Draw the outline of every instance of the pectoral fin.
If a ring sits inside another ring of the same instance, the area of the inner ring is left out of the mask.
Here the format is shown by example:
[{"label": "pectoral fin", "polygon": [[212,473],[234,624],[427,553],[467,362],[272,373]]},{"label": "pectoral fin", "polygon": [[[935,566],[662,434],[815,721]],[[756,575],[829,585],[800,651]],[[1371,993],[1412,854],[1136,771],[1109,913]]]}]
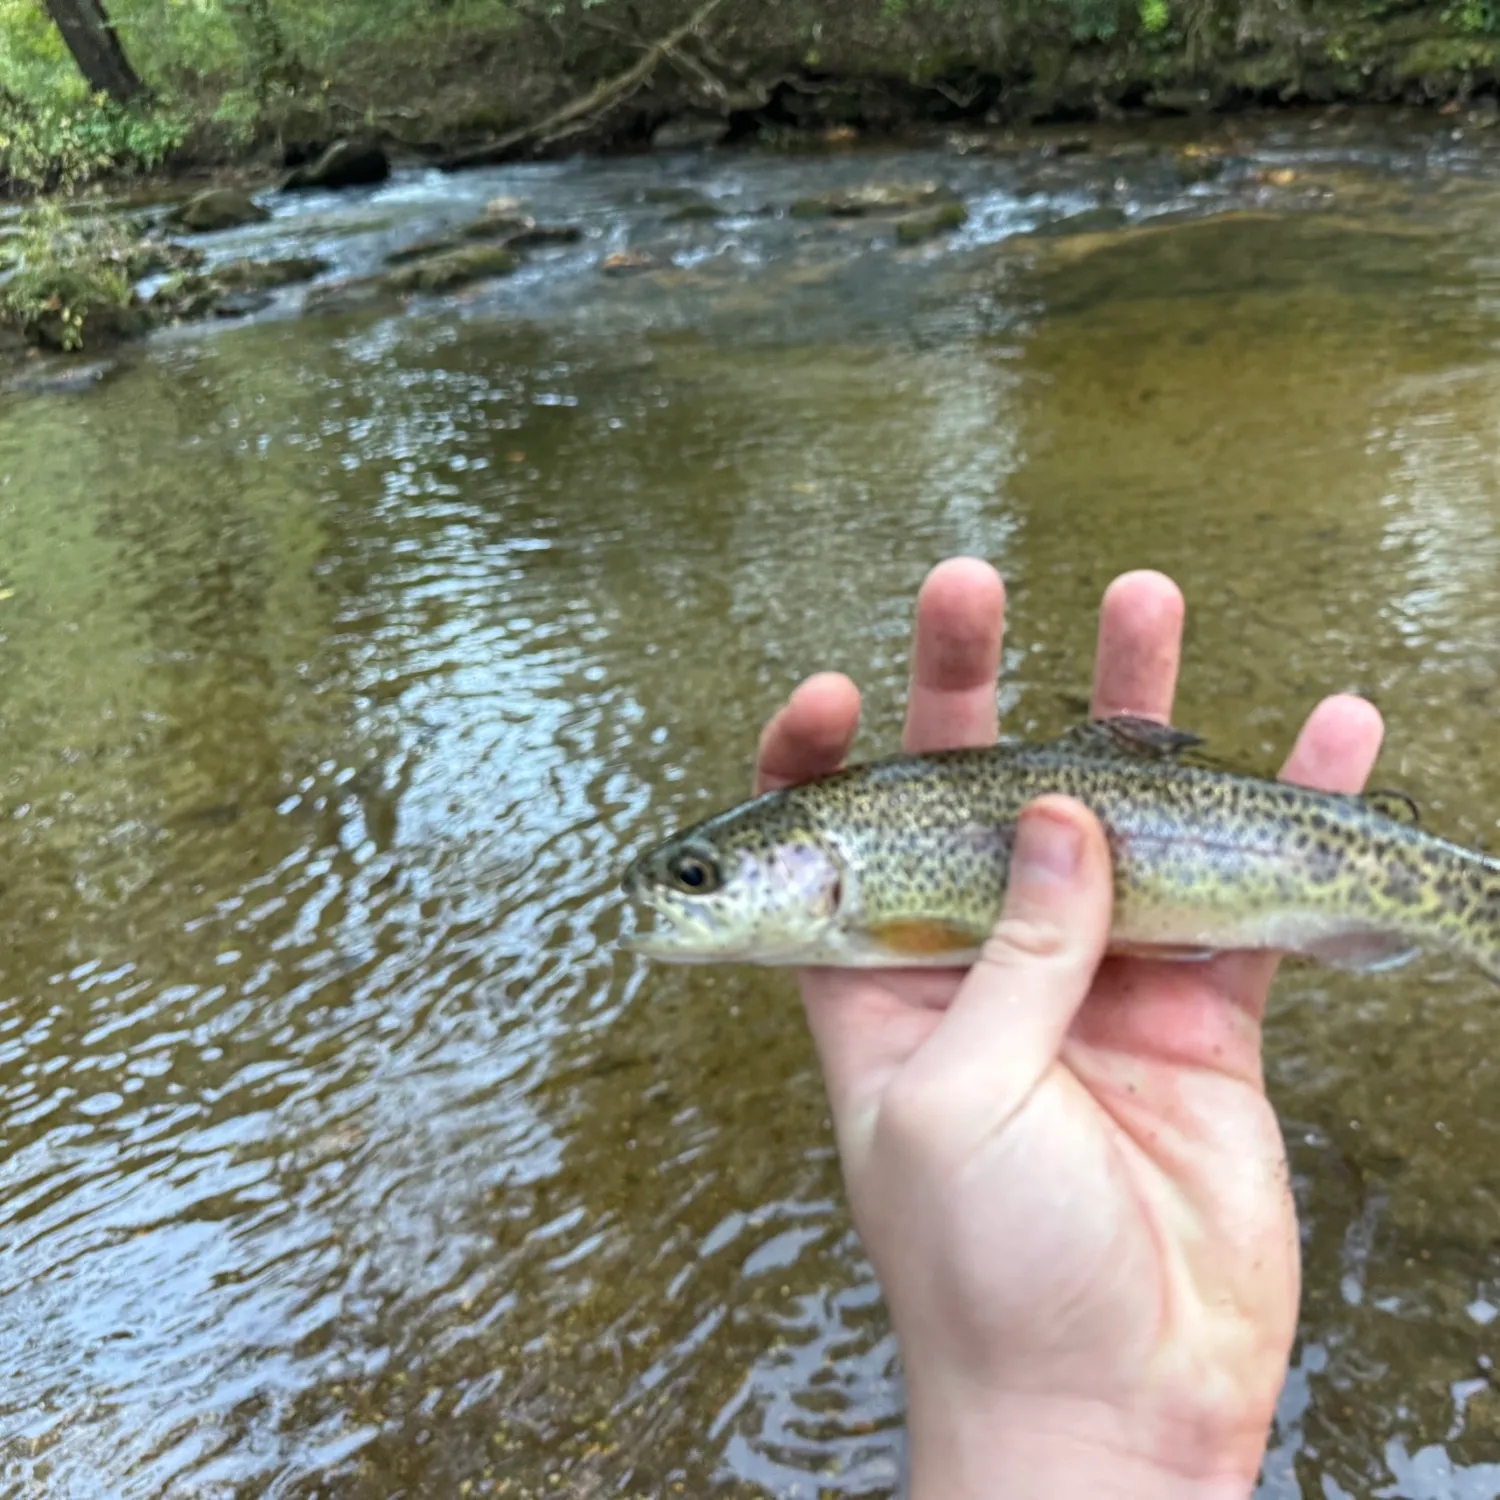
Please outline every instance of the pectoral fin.
[{"label": "pectoral fin", "polygon": [[869,938],[882,949],[902,957],[940,957],[970,952],[981,945],[986,934],[976,932],[962,924],[929,918],[890,919],[869,929]]}]

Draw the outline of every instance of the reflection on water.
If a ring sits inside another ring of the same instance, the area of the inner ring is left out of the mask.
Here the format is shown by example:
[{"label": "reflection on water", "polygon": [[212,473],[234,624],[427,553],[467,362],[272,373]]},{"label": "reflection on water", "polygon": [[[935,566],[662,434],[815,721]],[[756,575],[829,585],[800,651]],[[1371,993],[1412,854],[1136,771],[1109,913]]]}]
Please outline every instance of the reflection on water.
[{"label": "reflection on water", "polygon": [[[732,289],[664,279],[612,295],[633,336],[564,307],[287,322],[167,343],[83,399],[13,398],[0,417],[0,787],[0,1469],[5,1494],[62,1496],[892,1495],[901,1476],[902,1387],[879,1295],[847,1223],[818,1073],[788,979],[751,971],[650,969],[615,950],[617,872],[643,840],[743,791],[758,727],[801,674],[836,665],[867,687],[863,752],[895,742],[913,592],[931,562],[957,551],[985,554],[1007,573],[1014,603],[1004,700],[1011,730],[1055,731],[1086,692],[1099,591],[1125,567],[1163,566],[1187,589],[1191,613],[1179,719],[1252,766],[1272,766],[1317,696],[1350,687],[1374,696],[1390,723],[1382,777],[1411,789],[1443,832],[1493,843],[1500,790],[1489,747],[1500,675],[1500,475],[1494,462],[1499,199],[1480,173],[1454,186],[1419,153],[1329,167],[1286,141],[1264,151],[1326,178],[1339,211],[1253,214],[1119,235],[966,242],[900,269],[870,252],[819,282],[789,252]],[[1500,1496],[1498,1010],[1484,981],[1439,959],[1372,983],[1289,965],[1270,1020],[1270,1083],[1290,1141],[1305,1229],[1306,1313],[1261,1496]],[[739,191],[774,197],[798,168],[739,164]],[[1037,201],[1057,204],[1112,179],[1076,162]],[[561,211],[612,179],[545,175]]]}]

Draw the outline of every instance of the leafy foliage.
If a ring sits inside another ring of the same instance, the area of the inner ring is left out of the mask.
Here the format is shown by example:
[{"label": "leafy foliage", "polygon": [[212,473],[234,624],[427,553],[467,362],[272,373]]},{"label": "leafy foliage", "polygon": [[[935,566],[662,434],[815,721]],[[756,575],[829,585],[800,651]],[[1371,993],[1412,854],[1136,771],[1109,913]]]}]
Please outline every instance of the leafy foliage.
[{"label": "leafy foliage", "polygon": [[103,95],[79,100],[53,99],[31,103],[15,97],[0,97],[0,164],[14,186],[71,189],[110,168],[125,166],[150,169],[156,167],[186,136],[189,127],[184,116],[171,110],[145,111],[121,108]]},{"label": "leafy foliage", "polygon": [[[485,74],[496,61],[545,54],[559,79],[584,78],[597,68],[625,67],[645,39],[665,31],[689,6],[689,0],[103,0],[127,55],[149,91],[150,104],[129,112],[92,98],[40,0],[0,0],[0,180],[51,186],[81,182],[108,169],[153,168],[182,146],[207,156],[294,141],[302,145],[375,122],[415,142],[484,131],[479,115],[508,111],[514,101]],[[1144,53],[1160,60],[1185,49],[1190,68],[1247,42],[1280,48],[1297,59],[1338,49],[1339,38],[1399,12],[1407,39],[1489,44],[1500,35],[1500,0],[784,0],[777,6],[734,0],[737,34],[796,47],[806,64],[833,69],[854,55],[874,64],[915,59],[925,73],[993,61],[1034,40],[1038,77],[1058,74],[1069,54],[1103,44],[1144,43]]]},{"label": "leafy foliage", "polygon": [[502,31],[514,23],[513,12],[498,0],[153,0],[106,0],[107,9],[131,61],[151,91],[152,103],[129,111],[91,95],[39,0],[0,0],[0,176],[26,186],[76,185],[107,170],[155,168],[198,129],[213,132],[229,146],[249,146],[271,126],[299,110],[325,109],[337,68],[363,58],[396,59],[461,45],[463,38]]},{"label": "leafy foliage", "polygon": [[27,211],[18,236],[4,245],[7,255],[20,263],[0,290],[0,312],[35,341],[70,352],[83,348],[97,324],[118,332],[132,307],[133,297],[129,266],[136,248],[121,226],[101,220],[78,221],[51,199]]},{"label": "leafy foliage", "polygon": [[1149,35],[1159,34],[1167,28],[1170,18],[1168,6],[1165,0],[1140,0],[1139,13],[1142,29]]}]

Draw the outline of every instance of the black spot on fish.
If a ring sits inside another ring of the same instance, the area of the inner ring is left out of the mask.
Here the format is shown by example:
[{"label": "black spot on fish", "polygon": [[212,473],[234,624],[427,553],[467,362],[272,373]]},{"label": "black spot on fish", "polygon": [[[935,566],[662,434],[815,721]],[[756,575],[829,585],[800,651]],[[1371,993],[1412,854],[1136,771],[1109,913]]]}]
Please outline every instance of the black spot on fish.
[{"label": "black spot on fish", "polygon": [[1414,870],[1404,865],[1397,865],[1387,872],[1383,894],[1387,899],[1402,905],[1411,906],[1419,903],[1421,894],[1421,880]]}]

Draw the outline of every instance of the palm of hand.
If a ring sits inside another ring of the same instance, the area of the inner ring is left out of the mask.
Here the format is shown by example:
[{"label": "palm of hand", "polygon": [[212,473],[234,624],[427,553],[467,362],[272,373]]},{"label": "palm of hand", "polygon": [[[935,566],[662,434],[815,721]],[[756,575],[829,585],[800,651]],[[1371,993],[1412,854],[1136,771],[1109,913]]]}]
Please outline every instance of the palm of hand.
[{"label": "palm of hand", "polygon": [[[878,1263],[883,1242],[924,1235],[909,1202],[889,1203],[874,1178],[877,1157],[904,1154],[898,1137],[918,1131],[929,1154],[936,1137],[947,1166],[923,1192],[938,1195],[944,1176],[964,1179],[966,1190],[959,1209],[934,1203],[926,1223],[947,1238],[940,1257],[954,1270],[949,1317],[926,1306],[922,1323],[938,1337],[972,1344],[976,1379],[990,1379],[981,1351],[1004,1346],[1009,1367],[1033,1372],[1069,1391],[1116,1401],[1137,1383],[1140,1366],[1195,1343],[1178,1337],[1177,1320],[1214,1310],[1216,1347],[1229,1338],[1244,1343],[1230,1358],[1244,1366],[1280,1357],[1293,1332],[1297,1295],[1297,1235],[1279,1128],[1260,1081],[1257,1020],[1236,992],[1240,957],[1191,966],[1112,957],[1101,967],[1054,1065],[996,1133],[946,1113],[943,1078],[925,1066],[925,1052],[964,976],[944,971],[810,971],[802,983],[828,1066],[847,1074],[838,1127],[855,1218]],[[1101,1344],[1126,1355],[1111,1369],[1096,1357]],[[973,1326],[972,1308],[990,1308],[993,1327]],[[902,1269],[880,1266],[883,1280],[900,1288]],[[1178,1379],[1190,1389],[1202,1372],[1184,1367]],[[918,1250],[912,1262],[934,1263]]]},{"label": "palm of hand", "polygon": [[[801,989],[829,1091],[855,1220],[889,1295],[908,1359],[933,1341],[972,1352],[970,1377],[980,1383],[1038,1382],[1112,1405],[1147,1387],[1191,1414],[1199,1400],[1215,1404],[1214,1371],[1244,1370],[1246,1387],[1274,1395],[1296,1320],[1298,1243],[1281,1136],[1261,1081],[1260,1022],[1276,963],[1271,955],[1231,954],[1201,965],[1112,957],[1102,962],[1055,1058],[996,1120],[980,1126],[951,1100],[943,1023],[962,985],[979,982],[959,970],[802,971]],[[919,602],[905,747],[916,749],[993,742],[1004,589],[984,565],[959,560],[933,572]],[[1135,574],[1116,581],[1103,602],[1093,713],[1170,718],[1183,625],[1180,595],[1160,574]],[[846,678],[820,677],[807,682],[766,730],[758,768],[761,787],[802,780],[838,766],[857,726],[858,695]],[[1379,715],[1360,699],[1327,699],[1307,721],[1282,775],[1327,790],[1359,790],[1380,746]],[[930,1266],[945,1267],[941,1285],[917,1284]],[[1004,1369],[992,1368],[987,1351],[1005,1349]]]}]

